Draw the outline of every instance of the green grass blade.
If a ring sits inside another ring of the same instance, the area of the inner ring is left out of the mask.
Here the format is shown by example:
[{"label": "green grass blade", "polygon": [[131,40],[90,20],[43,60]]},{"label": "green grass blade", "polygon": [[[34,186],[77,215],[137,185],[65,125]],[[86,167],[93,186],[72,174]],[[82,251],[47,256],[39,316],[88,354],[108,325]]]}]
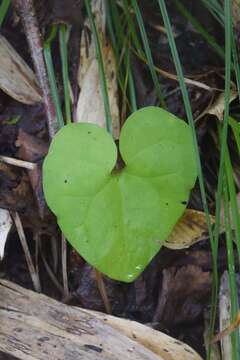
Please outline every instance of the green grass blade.
[{"label": "green grass blade", "polygon": [[225,158],[225,154],[227,150],[228,121],[229,115],[230,88],[231,76],[231,36],[232,32],[231,13],[231,0],[225,0],[225,62],[225,86],[224,109],[224,116],[223,127],[221,137],[221,142],[220,161],[218,179],[217,193],[216,202],[216,219],[214,232],[215,242],[215,246],[217,249],[218,243],[220,224],[221,199],[223,186],[224,164]]},{"label": "green grass blade", "polygon": [[141,35],[144,48],[149,68],[155,88],[158,97],[160,102],[160,106],[165,107],[165,102],[163,98],[159,81],[155,68],[150,47],[143,20],[139,7],[136,0],[131,0],[131,3],[135,12],[137,20]]},{"label": "green grass blade", "polygon": [[229,117],[229,125],[230,125],[234,135],[236,143],[238,150],[239,156],[240,154],[240,123],[238,123],[234,118],[230,117]]},{"label": "green grass blade", "polygon": [[[125,23],[121,22],[121,17],[119,13],[115,2],[105,0],[106,16],[107,24],[117,66],[117,77],[118,83],[122,93],[123,103],[122,107],[123,109],[129,106],[131,112],[137,110],[137,104],[135,88],[132,71],[131,62],[131,54],[130,50],[128,46],[129,36],[128,34],[124,34],[124,24]],[[126,91],[126,84],[128,83],[129,97]],[[128,97],[131,101],[129,103]],[[125,54],[122,56],[122,52]]]},{"label": "green grass blade", "polygon": [[58,91],[56,81],[54,68],[52,56],[51,51],[51,44],[54,39],[55,39],[57,31],[57,29],[56,25],[53,25],[49,36],[47,40],[45,41],[44,46],[44,55],[50,86],[52,98],[55,106],[57,119],[59,127],[60,129],[63,125],[64,127],[64,122],[62,114],[61,105]]},{"label": "green grass blade", "polygon": [[103,99],[104,103],[105,115],[106,127],[109,133],[112,133],[112,120],[109,101],[108,92],[105,74],[104,65],[102,55],[101,47],[99,38],[94,19],[91,9],[90,1],[89,0],[85,0],[85,4],[88,16],[90,22],[91,30],[93,35],[95,46],[96,53],[96,57],[98,62],[100,78],[100,81]]},{"label": "green grass blade", "polygon": [[71,100],[69,88],[70,83],[69,80],[68,61],[67,40],[67,27],[65,24],[61,24],[59,30],[60,51],[61,56],[62,68],[62,72],[64,89],[64,93],[65,111],[66,121],[67,123],[71,123]]},{"label": "green grass blade", "polygon": [[215,52],[215,53],[219,55],[220,58],[224,59],[225,57],[224,51],[220,45],[218,45],[214,37],[208,33],[204,27],[201,24],[187,9],[182,3],[182,2],[178,0],[174,0],[174,3],[179,12],[185,17],[202,36],[205,39]]},{"label": "green grass blade", "polygon": [[198,172],[198,176],[202,200],[204,211],[206,216],[206,220],[208,228],[211,246],[212,250],[213,266],[213,279],[214,279],[212,291],[212,302],[211,331],[210,333],[212,336],[214,327],[216,315],[216,309],[218,290],[218,283],[217,260],[217,254],[214,245],[214,238],[211,223],[206,193],[201,164],[200,155],[199,156],[197,137],[190,102],[186,85],[184,79],[183,71],[176,46],[174,37],[169,18],[168,14],[164,0],[158,0],[167,34],[172,55],[176,69],[182,93],[186,112],[189,124],[191,128],[195,152],[197,166]]},{"label": "green grass blade", "polygon": [[4,21],[5,17],[6,16],[11,3],[11,0],[2,0],[2,2],[0,6],[0,27],[1,27]]},{"label": "green grass blade", "polygon": [[229,190],[232,219],[234,225],[235,231],[236,242],[238,254],[239,260],[240,258],[240,216],[237,199],[237,193],[234,181],[233,172],[230,156],[228,148],[225,155],[225,168],[228,186]]},{"label": "green grass blade", "polygon": [[[232,234],[230,217],[229,210],[229,198],[226,181],[226,179],[224,176],[223,185],[223,189],[224,211],[224,219],[226,239],[228,266],[229,286],[230,290],[231,310],[231,319],[232,323],[236,318],[238,313],[238,298],[236,282],[235,265],[234,259],[233,240]],[[232,360],[238,360],[239,358],[238,353],[239,355],[239,334],[237,329],[231,334],[232,350]]]}]

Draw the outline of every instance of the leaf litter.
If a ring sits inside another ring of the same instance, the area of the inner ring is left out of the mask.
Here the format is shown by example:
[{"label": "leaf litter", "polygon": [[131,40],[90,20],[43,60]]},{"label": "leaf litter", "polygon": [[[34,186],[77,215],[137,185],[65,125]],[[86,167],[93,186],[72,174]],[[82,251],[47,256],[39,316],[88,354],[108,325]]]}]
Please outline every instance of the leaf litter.
[{"label": "leaf litter", "polygon": [[[205,351],[203,344],[204,311],[210,300],[211,276],[211,256],[210,247],[203,218],[199,189],[197,184],[191,195],[187,223],[185,218],[179,227],[187,230],[178,230],[173,233],[174,243],[178,250],[163,249],[155,257],[140,277],[133,284],[125,284],[103,277],[113,314],[140,321],[165,332],[188,343],[204,357]],[[48,140],[48,134],[42,104],[26,106],[0,91],[0,155],[31,162],[37,164],[37,173],[30,176],[30,171],[0,162],[0,207],[9,211],[19,211],[31,255],[34,256],[36,248],[36,233],[40,235],[42,250],[56,277],[61,280],[61,268],[58,262],[59,242],[54,241],[54,236],[58,236],[55,220],[44,205],[41,190],[41,163],[46,151]],[[214,113],[211,118],[206,112],[197,123],[197,131],[211,212],[214,213],[214,199],[215,195],[217,166],[219,159],[216,141],[216,124],[213,117],[222,115],[222,95],[216,89],[223,89],[222,72],[222,65],[209,48],[186,21],[177,14],[175,9],[170,6],[170,12],[175,29],[176,38],[183,62],[185,73],[192,78],[203,81],[212,91],[188,85],[188,89],[195,119],[206,110],[213,99]],[[104,303],[97,287],[93,269],[70,248],[68,255],[69,265],[68,269],[70,292],[69,303],[104,312]],[[15,229],[12,228],[5,246],[4,260],[0,263],[0,273],[9,279],[31,288],[32,284]],[[151,24],[147,29],[157,66],[170,73],[173,71],[165,36],[152,25],[161,23],[153,4],[140,1],[144,17]],[[134,69],[133,73],[139,108],[148,105],[156,105],[157,102],[146,65],[133,55]],[[179,89],[176,82],[166,77],[159,76],[169,110],[181,118],[186,117]],[[59,299],[63,296],[51,280],[40,257],[38,261],[42,291],[51,296]],[[111,66],[105,68],[110,72],[114,70],[114,76],[109,89],[113,100],[112,107],[115,111],[114,119],[119,123],[119,107],[122,98],[116,92],[116,64],[111,59]],[[191,10],[219,38],[221,31],[213,19],[207,17],[199,4],[193,4]],[[220,241],[219,258],[219,271],[223,272],[227,265],[223,234]],[[97,97],[96,112],[103,114],[99,89],[95,88],[82,92]],[[82,65],[87,64],[87,49],[81,39]],[[55,9],[55,13],[48,13],[47,22],[54,18],[58,20],[65,16]],[[16,31],[14,21],[8,21],[6,25],[10,34]],[[84,78],[88,72],[88,65],[84,73],[80,76],[79,85],[83,91]],[[71,13],[65,21],[76,26]],[[93,72],[95,85],[97,83],[97,70],[96,63]],[[109,44],[105,45],[107,34],[103,41],[104,51],[108,52]],[[94,114],[93,122],[103,120],[103,115],[96,118]],[[94,108],[88,106],[89,121]],[[85,103],[92,104],[89,99],[82,101],[81,112]],[[30,55],[24,58],[27,64],[31,64]],[[106,57],[112,59],[112,49]],[[10,121],[19,115],[17,123]],[[156,44],[162,45],[160,53]],[[79,120],[85,120],[80,112]],[[30,97],[35,93],[27,90]],[[234,112],[235,99],[231,105]],[[80,63],[80,72],[85,69]],[[95,60],[91,54],[91,64]]]}]

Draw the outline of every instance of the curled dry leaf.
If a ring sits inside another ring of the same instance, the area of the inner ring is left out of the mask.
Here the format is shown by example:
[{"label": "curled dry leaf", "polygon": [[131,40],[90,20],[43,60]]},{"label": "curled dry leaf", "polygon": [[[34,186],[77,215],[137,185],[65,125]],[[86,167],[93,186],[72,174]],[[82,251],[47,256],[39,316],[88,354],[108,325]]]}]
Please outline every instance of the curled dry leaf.
[{"label": "curled dry leaf", "polygon": [[10,96],[20,102],[27,104],[34,104],[42,101],[41,95],[35,75],[31,69],[15,50],[7,40],[0,34],[0,88]]},{"label": "curled dry leaf", "polygon": [[[214,103],[207,109],[206,108],[206,113],[213,115],[215,115],[221,122],[223,119],[224,113],[225,101],[224,92],[222,92],[218,97]],[[232,89],[230,94],[230,98],[229,103],[230,103],[237,97],[237,93],[236,89]]]},{"label": "curled dry leaf", "polygon": [[[187,209],[181,218],[175,226],[171,234],[168,239],[163,245],[168,248],[177,250],[187,248],[198,242],[207,238],[208,236],[208,229],[204,212],[188,209]],[[211,222],[214,223],[215,218],[211,215]]]},{"label": "curled dry leaf", "polygon": [[[201,358],[191,347],[186,344],[163,333],[141,324],[137,322],[108,315],[98,312],[94,312],[94,315],[98,318],[102,320],[109,325],[129,338],[137,342],[153,352],[159,356],[164,360],[175,360],[173,359],[182,360],[201,360]],[[84,310],[92,314],[92,311]]]},{"label": "curled dry leaf", "polygon": [[[95,46],[93,36],[91,39],[90,44],[87,44],[86,36],[83,32],[81,40],[81,49],[80,64],[78,78],[79,87],[81,89],[77,107],[77,122],[88,122],[95,123],[102,127],[105,127],[105,116],[103,99],[100,81],[98,64],[95,53]],[[105,9],[103,1],[92,1],[92,11],[95,16],[95,20],[101,43],[102,53],[108,92],[110,108],[112,117],[113,137],[118,138],[119,136],[119,114],[117,88],[116,71],[116,65],[112,48],[110,44],[107,44],[105,37]],[[89,24],[87,20],[84,27],[89,28]]]},{"label": "curled dry leaf", "polygon": [[8,210],[2,209],[0,207],[0,261],[3,259],[5,246],[7,240],[8,234],[11,229],[12,225],[12,220],[10,214]]}]

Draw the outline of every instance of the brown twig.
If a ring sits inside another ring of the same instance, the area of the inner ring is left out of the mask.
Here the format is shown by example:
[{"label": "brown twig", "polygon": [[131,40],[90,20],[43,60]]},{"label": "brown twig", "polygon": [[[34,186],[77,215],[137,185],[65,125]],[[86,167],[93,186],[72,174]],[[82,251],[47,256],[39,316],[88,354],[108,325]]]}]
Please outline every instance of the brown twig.
[{"label": "brown twig", "polygon": [[64,294],[64,298],[68,298],[69,296],[68,276],[67,271],[67,245],[66,240],[63,234],[62,235],[61,243],[62,263],[62,268],[63,284]]},{"label": "brown twig", "polygon": [[43,98],[47,119],[48,129],[50,138],[54,138],[53,137],[57,129],[57,125],[56,116],[54,105],[52,100],[46,68],[44,60],[43,51],[42,39],[37,18],[35,11],[34,4],[34,0],[13,0],[12,2],[20,17],[23,25],[30,49],[35,69],[41,89],[43,94]]},{"label": "brown twig", "polygon": [[103,278],[102,273],[100,272],[96,269],[94,269],[95,271],[96,280],[98,288],[99,291],[103,301],[105,308],[106,312],[109,314],[113,313],[112,312],[111,306],[107,293]]}]

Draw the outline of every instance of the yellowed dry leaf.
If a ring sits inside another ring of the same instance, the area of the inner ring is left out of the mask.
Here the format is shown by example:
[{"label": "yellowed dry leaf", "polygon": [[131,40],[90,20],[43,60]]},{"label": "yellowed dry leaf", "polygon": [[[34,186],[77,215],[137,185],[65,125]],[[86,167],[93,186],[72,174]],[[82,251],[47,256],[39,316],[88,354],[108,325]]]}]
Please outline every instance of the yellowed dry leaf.
[{"label": "yellowed dry leaf", "polygon": [[33,104],[42,101],[41,93],[38,86],[37,80],[34,73],[26,63],[20,56],[6,39],[0,34],[0,88],[10,96],[20,102],[27,104]]},{"label": "yellowed dry leaf", "polygon": [[[88,122],[95,123],[102,127],[105,127],[105,115],[103,99],[101,91],[99,72],[98,63],[96,58],[94,40],[89,44],[86,43],[86,38],[83,33],[81,40],[81,45],[80,64],[78,78],[78,82],[80,89],[80,93],[77,108],[77,122]],[[116,70],[116,65],[112,48],[106,41],[105,36],[105,13],[104,2],[95,0],[92,4],[92,10],[95,16],[96,24],[102,45],[102,53],[106,78],[112,120],[113,134],[114,138],[118,138],[120,129],[119,114],[118,99]],[[88,21],[86,21],[85,26],[89,27]]]},{"label": "yellowed dry leaf", "polygon": [[[224,93],[221,93],[214,103],[212,104],[210,108],[206,109],[206,113],[213,115],[214,115],[221,121],[223,120],[224,110],[225,105],[224,100],[225,102]],[[231,103],[237,96],[237,91],[234,89],[232,89],[230,95],[230,99],[229,103]]]},{"label": "yellowed dry leaf", "polygon": [[[146,348],[150,350],[164,360],[201,360],[202,358],[189,346],[184,343],[169,336],[159,331],[157,331],[151,328],[134,321],[129,320],[112,316],[97,312],[94,312],[95,316],[126,336],[142,345]],[[83,309],[89,313],[94,313],[92,311]]]},{"label": "yellowed dry leaf", "polygon": [[[171,234],[168,239],[163,245],[168,248],[177,250],[178,249],[182,249],[187,248],[198,242],[207,238],[208,236],[208,229],[206,221],[204,212],[188,209],[187,209],[181,218],[175,226]],[[211,216],[211,222],[214,223],[214,216]]]}]

